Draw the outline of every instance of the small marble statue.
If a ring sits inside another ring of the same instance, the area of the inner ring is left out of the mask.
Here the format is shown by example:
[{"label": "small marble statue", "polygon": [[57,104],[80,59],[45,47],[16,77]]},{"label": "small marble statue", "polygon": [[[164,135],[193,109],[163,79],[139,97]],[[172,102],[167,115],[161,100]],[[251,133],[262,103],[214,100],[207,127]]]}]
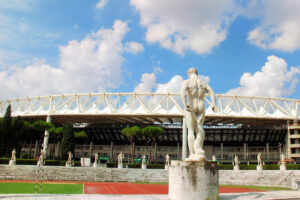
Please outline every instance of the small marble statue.
[{"label": "small marble statue", "polygon": [[212,161],[215,162],[216,162],[217,159],[215,155],[212,156]]},{"label": "small marble statue", "polygon": [[[184,108],[185,121],[188,131],[188,135],[187,139],[190,156],[185,161],[197,161],[206,160],[205,153],[203,149],[203,145],[205,136],[205,133],[203,127],[205,116],[205,105],[204,101],[205,93],[209,93],[211,101],[211,109],[216,113],[215,96],[214,92],[210,86],[199,78],[197,69],[191,67],[188,71],[188,79],[183,82],[181,93],[181,97],[183,102]],[[195,135],[194,130],[196,133],[196,139]],[[187,97],[188,103],[186,100]]]},{"label": "small marble statue", "polygon": [[99,156],[97,152],[94,156],[94,160],[95,158],[93,165],[94,168],[97,168],[98,166],[98,164]]},{"label": "small marble statue", "polygon": [[234,160],[234,165],[237,166],[239,165],[239,159],[237,155],[235,155]]},{"label": "small marble statue", "polygon": [[280,157],[280,170],[284,170],[282,171],[286,170],[286,158],[283,152],[282,153]]},{"label": "small marble statue", "polygon": [[118,168],[123,168],[123,163],[124,155],[121,151],[120,154],[118,156]]},{"label": "small marble statue", "polygon": [[280,162],[281,164],[285,164],[285,158],[286,160],[284,153],[282,151],[280,158]]},{"label": "small marble statue", "polygon": [[142,169],[147,169],[146,159],[146,155],[144,154],[142,157]]},{"label": "small marble statue", "polygon": [[9,165],[15,165],[16,163],[16,153],[15,149],[13,149],[11,159],[9,162]]},{"label": "small marble statue", "polygon": [[261,166],[262,165],[261,152],[259,152],[257,156],[258,164],[259,165]]},{"label": "small marble statue", "polygon": [[73,163],[72,164],[72,160],[73,156],[71,151],[69,151],[68,154],[68,158],[66,163],[66,167],[71,167]]},{"label": "small marble statue", "polygon": [[37,165],[39,166],[43,166],[44,165],[45,155],[43,149],[41,149],[40,155]]},{"label": "small marble statue", "polygon": [[14,148],[12,152],[11,160],[16,161],[16,152]]},{"label": "small marble statue", "polygon": [[166,156],[166,166],[170,166],[170,157],[168,153]]}]

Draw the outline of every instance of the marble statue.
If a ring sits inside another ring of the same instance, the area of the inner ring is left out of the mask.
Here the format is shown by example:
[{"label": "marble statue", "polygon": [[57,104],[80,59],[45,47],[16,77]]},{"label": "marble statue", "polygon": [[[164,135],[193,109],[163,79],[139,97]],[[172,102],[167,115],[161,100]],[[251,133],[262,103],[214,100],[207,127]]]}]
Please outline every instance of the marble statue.
[{"label": "marble statue", "polygon": [[118,168],[123,168],[123,163],[124,155],[121,151],[120,154],[118,156]]},{"label": "marble statue", "polygon": [[95,158],[93,165],[94,168],[97,168],[98,166],[98,164],[99,156],[97,152],[94,156],[94,160]]},{"label": "marble statue", "polygon": [[9,165],[16,165],[16,153],[15,149],[13,149],[11,158],[9,162]]},{"label": "marble statue", "polygon": [[[215,96],[214,92],[210,86],[199,78],[197,69],[191,67],[188,71],[188,79],[183,82],[181,93],[181,97],[183,102],[185,112],[184,113],[185,117],[185,121],[188,131],[188,135],[187,139],[190,156],[185,161],[195,161],[206,160],[205,153],[203,149],[203,144],[205,136],[205,131],[204,133],[203,125],[205,117],[205,106],[204,101],[205,93],[209,93],[211,101],[211,109],[216,113]],[[196,139],[195,135],[194,130],[196,133]]]},{"label": "marble statue", "polygon": [[168,153],[166,156],[166,165],[169,166],[170,166],[170,157]]},{"label": "marble statue", "polygon": [[72,160],[73,156],[71,151],[69,151],[68,154],[68,158],[66,163],[66,167],[71,167],[73,163],[72,164]]},{"label": "marble statue", "polygon": [[262,165],[261,152],[259,152],[257,156],[258,164],[259,165],[261,166]]},{"label": "marble statue", "polygon": [[145,165],[146,165],[146,157],[145,153],[142,157],[142,164]]},{"label": "marble statue", "polygon": [[285,158],[286,160],[284,153],[282,151],[280,158],[280,162],[281,164],[285,164]]},{"label": "marble statue", "polygon": [[237,155],[235,155],[234,160],[234,165],[237,166],[239,165],[239,159]]},{"label": "marble statue", "polygon": [[215,155],[212,156],[212,161],[215,162],[216,162],[217,159]]},{"label": "marble statue", "polygon": [[11,160],[16,161],[16,152],[14,148],[12,152]]}]

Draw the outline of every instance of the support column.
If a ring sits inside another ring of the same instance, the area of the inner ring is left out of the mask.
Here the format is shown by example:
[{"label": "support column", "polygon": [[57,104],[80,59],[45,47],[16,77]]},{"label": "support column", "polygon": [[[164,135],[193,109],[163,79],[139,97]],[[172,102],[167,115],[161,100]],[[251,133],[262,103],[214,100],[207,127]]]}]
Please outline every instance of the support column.
[{"label": "support column", "polygon": [[111,141],[110,155],[110,160],[113,161],[113,142]]},{"label": "support column", "polygon": [[[46,160],[47,155],[48,147],[49,136],[49,133],[46,129],[45,132],[43,146],[43,152]],[[46,122],[51,122],[51,117],[49,116],[47,116]]]},{"label": "support column", "polygon": [[[38,153],[38,140],[36,140],[35,145],[34,153],[34,157],[35,159]],[[31,152],[29,152],[29,155],[31,155]]]},{"label": "support column", "polygon": [[187,157],[187,129],[185,116],[183,117],[182,128],[183,128],[182,133],[183,134],[182,137],[182,160],[185,160]]},{"label": "support column", "polygon": [[93,153],[93,142],[91,140],[90,145],[90,149],[89,156],[92,157]]},{"label": "support column", "polygon": [[248,144],[244,143],[244,160],[247,160],[247,145]]},{"label": "support column", "polygon": [[220,160],[223,161],[223,142],[221,142],[220,151]]},{"label": "support column", "polygon": [[179,161],[180,153],[180,143],[178,141],[177,146],[177,158]]},{"label": "support column", "polygon": [[157,143],[155,141],[155,147],[154,145],[155,151],[155,163],[156,165],[157,155]]},{"label": "support column", "polygon": [[266,146],[267,160],[270,160],[270,154],[269,147],[269,143],[267,143]]},{"label": "support column", "polygon": [[57,146],[58,146],[57,149],[57,156],[56,154],[57,158],[59,158],[60,160],[61,156],[61,145],[59,140]]}]

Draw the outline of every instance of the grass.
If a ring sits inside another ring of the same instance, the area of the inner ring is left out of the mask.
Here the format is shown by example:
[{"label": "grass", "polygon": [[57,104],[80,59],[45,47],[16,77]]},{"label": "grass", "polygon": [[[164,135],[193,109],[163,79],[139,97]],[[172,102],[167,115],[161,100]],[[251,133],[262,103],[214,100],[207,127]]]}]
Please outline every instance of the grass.
[{"label": "grass", "polygon": [[[83,184],[74,184],[48,183],[44,183],[41,185],[41,191],[39,188],[37,193],[42,194],[83,194]],[[36,184],[34,183],[23,183],[5,182],[1,182],[0,185],[0,194],[34,194],[35,192],[35,188]]]},{"label": "grass", "polygon": [[231,187],[244,188],[251,189],[266,190],[274,191],[285,190],[291,190],[290,188],[276,187],[271,187],[259,186],[255,186],[239,185],[221,185],[218,187]]}]

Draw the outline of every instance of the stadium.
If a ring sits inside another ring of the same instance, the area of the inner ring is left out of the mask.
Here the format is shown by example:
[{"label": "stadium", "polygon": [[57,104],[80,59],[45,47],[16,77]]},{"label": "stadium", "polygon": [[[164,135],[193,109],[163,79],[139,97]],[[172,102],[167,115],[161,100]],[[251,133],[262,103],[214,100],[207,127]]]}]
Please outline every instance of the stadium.
[{"label": "stadium", "polygon": [[[184,112],[179,93],[90,93],[86,94],[74,94],[42,96],[12,99],[0,102],[0,115],[3,116],[8,105],[12,106],[12,117],[20,116],[25,119],[32,120],[45,120],[59,126],[70,121],[76,130],[85,131],[88,137],[75,144],[74,158],[91,157],[97,152],[101,158],[117,161],[117,155],[122,151],[125,155],[125,159],[129,159],[129,141],[121,132],[124,127],[135,125],[142,127],[149,125],[160,126],[164,128],[164,133],[156,139],[151,160],[155,163],[163,163],[167,152],[174,161],[184,158],[187,152],[186,144],[181,141],[186,133],[184,123]],[[205,136],[204,149],[209,160],[214,154],[219,162],[232,162],[234,155],[238,155],[242,162],[257,162],[257,153],[261,152],[263,161],[269,163],[279,161],[281,153],[285,154],[288,161],[300,162],[300,125],[298,121],[300,117],[299,109],[300,101],[294,99],[255,97],[251,96],[235,96],[216,94],[217,113],[211,110],[209,96],[205,98],[206,105]],[[148,153],[144,136],[134,138],[135,157],[139,158],[144,154]],[[48,156],[51,148],[55,157],[60,158],[60,142],[54,143],[48,142],[47,132],[44,141]],[[32,151],[37,156],[41,145],[36,144]],[[22,151],[29,152],[29,144],[24,144]]]}]

